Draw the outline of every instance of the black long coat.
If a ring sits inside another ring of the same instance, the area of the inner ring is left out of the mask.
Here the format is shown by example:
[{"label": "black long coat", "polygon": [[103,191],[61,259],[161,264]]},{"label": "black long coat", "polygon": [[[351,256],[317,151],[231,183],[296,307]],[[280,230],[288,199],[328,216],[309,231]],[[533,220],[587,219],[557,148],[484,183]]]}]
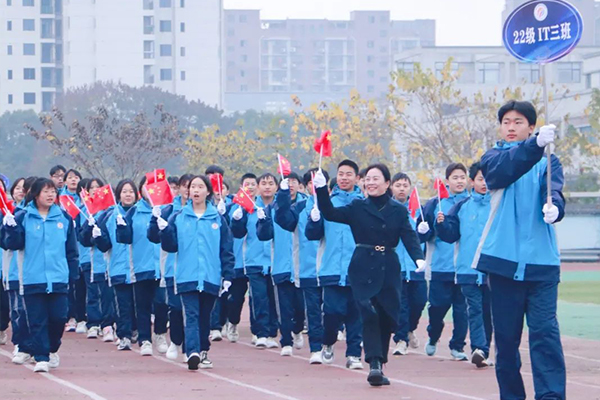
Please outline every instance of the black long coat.
[{"label": "black long coat", "polygon": [[402,281],[400,263],[395,248],[401,240],[413,260],[425,259],[416,233],[410,224],[408,211],[405,206],[390,198],[381,210],[369,199],[356,199],[348,205],[341,207],[333,207],[326,188],[319,188],[317,192],[318,205],[324,218],[330,221],[349,225],[356,243],[374,246],[385,246],[385,251],[378,251],[373,248],[356,247],[349,265],[348,277],[355,299],[359,302],[376,297],[389,315],[397,322],[399,313]]}]

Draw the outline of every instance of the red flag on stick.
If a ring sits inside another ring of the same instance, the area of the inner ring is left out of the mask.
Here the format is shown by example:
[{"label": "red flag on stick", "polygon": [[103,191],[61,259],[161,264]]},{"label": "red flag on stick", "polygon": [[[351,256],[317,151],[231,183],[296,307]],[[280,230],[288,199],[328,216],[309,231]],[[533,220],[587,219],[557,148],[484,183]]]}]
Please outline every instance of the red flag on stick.
[{"label": "red flag on stick", "polygon": [[213,189],[213,192],[216,193],[222,194],[223,190],[223,177],[220,173],[216,173],[211,175],[210,179],[211,185]]},{"label": "red flag on stick", "polygon": [[315,139],[314,146],[314,150],[322,156],[327,157],[332,156],[331,135],[330,131],[324,131],[320,137]]},{"label": "red flag on stick", "polygon": [[93,214],[97,212],[108,209],[110,207],[116,205],[116,200],[114,194],[110,185],[105,185],[105,186],[98,188],[95,193],[92,200],[93,208],[88,211]]},{"label": "red flag on stick", "polygon": [[80,209],[79,208],[75,203],[72,197],[68,195],[61,195],[60,198],[60,203],[65,210],[71,217],[74,221],[80,213]]},{"label": "red flag on stick", "polygon": [[255,211],[254,210],[255,205],[253,201],[247,193],[241,188],[240,189],[234,197],[233,199],[233,203],[240,205],[247,212],[251,214]]},{"label": "red flag on stick", "polygon": [[417,189],[415,186],[409,198],[408,208],[410,212],[412,218],[415,219],[416,217],[417,210],[421,209],[421,204]]},{"label": "red flag on stick", "polygon": [[9,201],[6,193],[1,185],[0,186],[0,199],[1,203],[0,205],[2,213],[6,215],[7,211],[11,213],[12,214],[14,214],[15,208],[13,201]]},{"label": "red flag on stick", "polygon": [[146,184],[151,184],[165,180],[166,180],[166,174],[164,169],[155,169],[154,171],[147,173],[146,174]]},{"label": "red flag on stick", "polygon": [[82,202],[84,206],[87,210],[89,214],[95,214],[91,212],[94,210],[92,197],[86,189],[82,189],[80,193],[80,197]]},{"label": "red flag on stick", "polygon": [[449,194],[447,189],[445,185],[441,179],[437,178],[436,178],[434,182],[434,190],[436,190],[437,191],[439,200],[447,198],[449,198]]},{"label": "red flag on stick", "polygon": [[161,206],[167,204],[171,204],[174,199],[170,186],[166,180],[162,180],[149,185],[147,184],[145,187],[146,192],[151,201],[152,206]]},{"label": "red flag on stick", "polygon": [[280,174],[285,177],[286,176],[290,175],[292,171],[292,167],[290,162],[284,157],[278,154],[278,165],[277,172]]}]

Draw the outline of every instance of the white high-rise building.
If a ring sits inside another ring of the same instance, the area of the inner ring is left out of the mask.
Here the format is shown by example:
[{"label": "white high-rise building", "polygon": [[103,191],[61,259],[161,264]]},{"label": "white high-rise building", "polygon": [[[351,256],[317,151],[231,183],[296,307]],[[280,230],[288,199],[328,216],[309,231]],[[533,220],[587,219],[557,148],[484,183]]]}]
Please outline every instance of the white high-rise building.
[{"label": "white high-rise building", "polygon": [[199,100],[211,106],[222,107],[223,63],[221,57],[223,8],[220,0],[3,0],[0,5],[0,112],[19,109],[49,110],[64,90],[101,81],[121,82],[133,86],[152,85],[173,93],[185,96],[189,100]]}]

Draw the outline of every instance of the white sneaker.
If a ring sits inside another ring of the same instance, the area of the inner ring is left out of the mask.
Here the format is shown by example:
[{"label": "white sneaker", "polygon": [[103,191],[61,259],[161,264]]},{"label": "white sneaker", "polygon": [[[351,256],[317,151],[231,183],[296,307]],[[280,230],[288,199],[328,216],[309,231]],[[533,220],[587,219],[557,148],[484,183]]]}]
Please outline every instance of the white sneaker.
[{"label": "white sneaker", "polygon": [[345,341],[346,339],[346,335],[345,331],[338,331],[337,340],[338,341]]},{"label": "white sneaker", "polygon": [[279,345],[275,338],[267,338],[267,340],[266,347],[269,349],[274,348],[278,348],[279,346]]},{"label": "white sneaker", "polygon": [[396,345],[393,351],[393,355],[407,355],[408,353],[408,345],[406,341],[400,340]]},{"label": "white sneaker", "polygon": [[119,339],[118,343],[117,350],[122,351],[131,350],[131,340],[128,338],[121,338],[123,339]]},{"label": "white sneaker", "polygon": [[334,347],[333,345],[329,346],[325,345],[321,351],[323,363],[328,364],[332,364],[334,359]]},{"label": "white sneaker", "polygon": [[181,351],[181,346],[178,346],[171,342],[168,348],[166,353],[166,357],[171,360],[177,360]]},{"label": "white sneaker", "polygon": [[158,353],[165,354],[168,350],[169,346],[167,341],[166,334],[160,334],[155,336],[155,342],[157,349]]},{"label": "white sneaker", "polygon": [[462,351],[457,351],[459,350],[452,349],[451,351],[451,355],[454,360],[459,361],[467,361],[468,359],[467,355]]},{"label": "white sneaker", "polygon": [[6,345],[8,341],[8,335],[6,331],[0,331],[0,345]]},{"label": "white sneaker", "polygon": [[49,367],[49,362],[44,362],[44,361],[42,362],[37,362],[34,368],[34,372],[39,372],[48,373],[49,371],[50,365]]},{"label": "white sneaker", "polygon": [[234,343],[238,341],[239,339],[239,333],[237,327],[237,325],[231,324],[229,324],[229,328],[227,332],[227,337],[230,342]]},{"label": "white sneaker", "polygon": [[309,364],[322,364],[323,362],[322,353],[320,352],[312,352],[311,355],[309,362]]},{"label": "white sneaker", "polygon": [[82,321],[77,323],[75,332],[79,334],[85,334],[87,331],[86,322],[84,321]]},{"label": "white sneaker", "polygon": [[211,360],[208,357],[208,352],[206,351],[201,351],[200,356],[200,368],[203,369],[211,369],[213,368],[213,364]]},{"label": "white sneaker", "polygon": [[58,368],[60,363],[60,358],[58,354],[59,353],[50,353],[49,358],[50,358],[49,365],[50,368]]},{"label": "white sneaker", "polygon": [[267,338],[257,338],[255,345],[256,349],[257,348],[263,349],[267,347]]},{"label": "white sneaker", "polygon": [[87,338],[90,339],[97,339],[99,335],[100,331],[100,328],[96,326],[90,327],[87,333]]},{"label": "white sneaker", "polygon": [[420,344],[420,342],[418,338],[413,331],[408,333],[409,343],[409,347],[414,349],[418,349]]},{"label": "white sneaker", "polygon": [[140,354],[143,356],[151,356],[153,355],[153,351],[152,344],[150,341],[143,341],[141,345],[141,347]]},{"label": "white sneaker", "polygon": [[353,370],[362,370],[364,367],[359,357],[349,356],[348,355],[346,364],[346,368]]},{"label": "white sneaker", "polygon": [[251,343],[252,345],[256,345],[258,340],[258,337],[256,335],[252,335]]},{"label": "white sneaker", "polygon": [[280,355],[283,356],[292,356],[293,354],[293,350],[292,346],[284,346],[281,351]]},{"label": "white sneaker", "polygon": [[71,317],[65,326],[65,331],[68,332],[75,332],[77,327],[77,323],[75,319]]},{"label": "white sneaker", "polygon": [[103,342],[112,342],[115,340],[113,328],[112,326],[107,326],[102,330]]},{"label": "white sneaker", "polygon": [[29,354],[22,352],[17,352],[12,359],[13,364],[22,365],[26,363],[32,359],[32,358]]},{"label": "white sneaker", "polygon": [[12,353],[13,357],[19,352],[19,346],[17,345],[15,345]]},{"label": "white sneaker", "polygon": [[302,333],[295,334],[294,332],[293,337],[293,344],[295,349],[302,349],[304,346],[304,338],[302,334]]},{"label": "white sneaker", "polygon": [[220,330],[211,330],[210,333],[210,339],[213,343],[214,342],[222,341],[222,334]]}]

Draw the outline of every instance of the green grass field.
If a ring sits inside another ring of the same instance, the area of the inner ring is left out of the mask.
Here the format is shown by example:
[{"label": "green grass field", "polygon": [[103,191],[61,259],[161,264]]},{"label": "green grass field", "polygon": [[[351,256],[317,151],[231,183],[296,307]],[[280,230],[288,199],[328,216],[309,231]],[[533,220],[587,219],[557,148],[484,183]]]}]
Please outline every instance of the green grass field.
[{"label": "green grass field", "polygon": [[569,336],[600,340],[600,271],[571,271],[562,273],[559,290],[558,316],[561,329],[561,334]]}]

